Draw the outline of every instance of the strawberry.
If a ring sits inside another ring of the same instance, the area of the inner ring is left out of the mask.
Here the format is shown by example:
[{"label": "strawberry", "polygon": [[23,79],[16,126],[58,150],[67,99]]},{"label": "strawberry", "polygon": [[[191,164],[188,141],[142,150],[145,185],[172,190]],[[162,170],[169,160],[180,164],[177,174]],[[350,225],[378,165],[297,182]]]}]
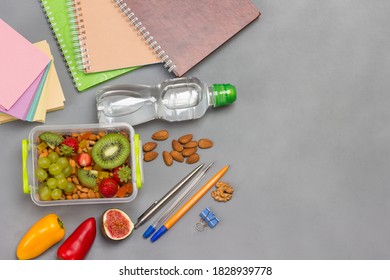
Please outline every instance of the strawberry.
[{"label": "strawberry", "polygon": [[99,191],[102,196],[106,198],[110,198],[114,196],[117,193],[119,185],[118,184],[113,178],[105,178],[100,182],[99,187]]},{"label": "strawberry", "polygon": [[125,165],[117,167],[113,170],[113,178],[119,183],[127,183],[131,177],[131,170],[129,166]]},{"label": "strawberry", "polygon": [[64,139],[61,144],[61,152],[66,156],[70,156],[76,153],[77,153],[79,145],[78,146],[78,142],[75,138],[69,137],[65,139]]},{"label": "strawberry", "polygon": [[90,165],[92,160],[91,156],[87,153],[81,153],[78,157],[78,164],[83,167],[86,167]]}]

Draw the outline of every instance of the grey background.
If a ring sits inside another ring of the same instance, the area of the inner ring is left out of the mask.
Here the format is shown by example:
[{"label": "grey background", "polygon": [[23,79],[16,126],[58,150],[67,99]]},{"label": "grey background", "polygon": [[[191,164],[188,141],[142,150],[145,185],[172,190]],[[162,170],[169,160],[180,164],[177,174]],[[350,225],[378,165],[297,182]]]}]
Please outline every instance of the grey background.
[{"label": "grey background", "polygon": [[[227,163],[232,166],[224,178],[236,188],[234,198],[226,204],[217,204],[208,193],[164,236],[154,244],[142,238],[146,225],[137,230],[125,241],[113,244],[103,239],[99,232],[87,258],[92,259],[388,259],[390,255],[390,225],[388,217],[390,210],[390,95],[389,15],[390,2],[385,0],[365,1],[334,0],[318,1],[254,0],[262,14],[260,18],[190,71],[188,75],[196,76],[206,83],[229,82],[237,86],[238,102],[227,108],[210,110],[200,120],[177,123],[155,121],[134,127],[145,143],[153,132],[160,129],[168,129],[172,139],[191,132],[196,138],[207,137],[216,142],[213,149],[201,152],[201,162],[215,162],[207,178]],[[62,218],[67,228],[67,236],[84,220],[90,216],[98,218],[109,207],[118,207],[126,211],[134,221],[155,199],[159,198],[195,166],[176,164],[169,168],[164,165],[161,159],[144,165],[145,182],[135,201],[124,205],[96,205],[57,207],[38,207],[22,191],[21,162],[21,141],[38,124],[18,121],[0,125],[0,142],[2,146],[2,159],[0,163],[1,190],[0,201],[2,231],[0,245],[0,259],[14,259],[18,241],[33,223],[50,212],[55,212]],[[147,66],[81,93],[75,90],[44,16],[37,1],[21,1],[0,0],[0,17],[33,43],[44,39],[49,42],[66,99],[65,109],[48,114],[46,124],[97,123],[94,94],[103,86],[124,83],[155,84],[172,77],[161,65]],[[194,229],[200,211],[209,205],[221,221],[217,227],[200,233]],[[55,259],[59,243],[37,259]]]}]

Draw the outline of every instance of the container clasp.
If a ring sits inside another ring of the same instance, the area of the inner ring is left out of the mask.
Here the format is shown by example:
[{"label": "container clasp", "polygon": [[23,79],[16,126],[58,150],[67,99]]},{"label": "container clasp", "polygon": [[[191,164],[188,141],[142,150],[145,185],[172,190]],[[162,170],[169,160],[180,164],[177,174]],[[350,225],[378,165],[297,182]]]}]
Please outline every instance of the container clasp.
[{"label": "container clasp", "polygon": [[27,139],[23,139],[22,142],[22,169],[23,187],[23,191],[25,194],[29,194],[30,193],[30,189],[28,180],[27,161],[29,149],[29,143]]}]

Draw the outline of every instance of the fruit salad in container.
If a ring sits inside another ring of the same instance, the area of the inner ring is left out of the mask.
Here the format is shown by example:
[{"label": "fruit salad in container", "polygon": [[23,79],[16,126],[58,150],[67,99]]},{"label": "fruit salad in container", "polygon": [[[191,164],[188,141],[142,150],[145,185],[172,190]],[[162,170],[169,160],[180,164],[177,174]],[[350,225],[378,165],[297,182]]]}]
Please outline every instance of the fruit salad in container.
[{"label": "fruit salad in container", "polygon": [[29,138],[22,140],[23,179],[23,189],[25,193],[30,194],[34,203],[41,206],[130,202],[136,198],[138,189],[142,187],[143,179],[141,153],[141,141],[138,134],[134,134],[134,129],[126,123],[113,123],[111,124],[93,124],[50,126],[46,125],[38,126],[31,130]]}]

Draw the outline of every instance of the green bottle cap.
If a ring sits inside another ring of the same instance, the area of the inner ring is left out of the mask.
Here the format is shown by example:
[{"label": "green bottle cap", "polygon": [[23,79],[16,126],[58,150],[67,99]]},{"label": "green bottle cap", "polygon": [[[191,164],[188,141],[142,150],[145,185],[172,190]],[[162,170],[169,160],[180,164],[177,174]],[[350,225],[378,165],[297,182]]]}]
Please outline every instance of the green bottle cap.
[{"label": "green bottle cap", "polygon": [[236,87],[230,84],[213,84],[213,88],[215,101],[215,105],[213,106],[218,107],[228,105],[232,103],[236,100]]}]

